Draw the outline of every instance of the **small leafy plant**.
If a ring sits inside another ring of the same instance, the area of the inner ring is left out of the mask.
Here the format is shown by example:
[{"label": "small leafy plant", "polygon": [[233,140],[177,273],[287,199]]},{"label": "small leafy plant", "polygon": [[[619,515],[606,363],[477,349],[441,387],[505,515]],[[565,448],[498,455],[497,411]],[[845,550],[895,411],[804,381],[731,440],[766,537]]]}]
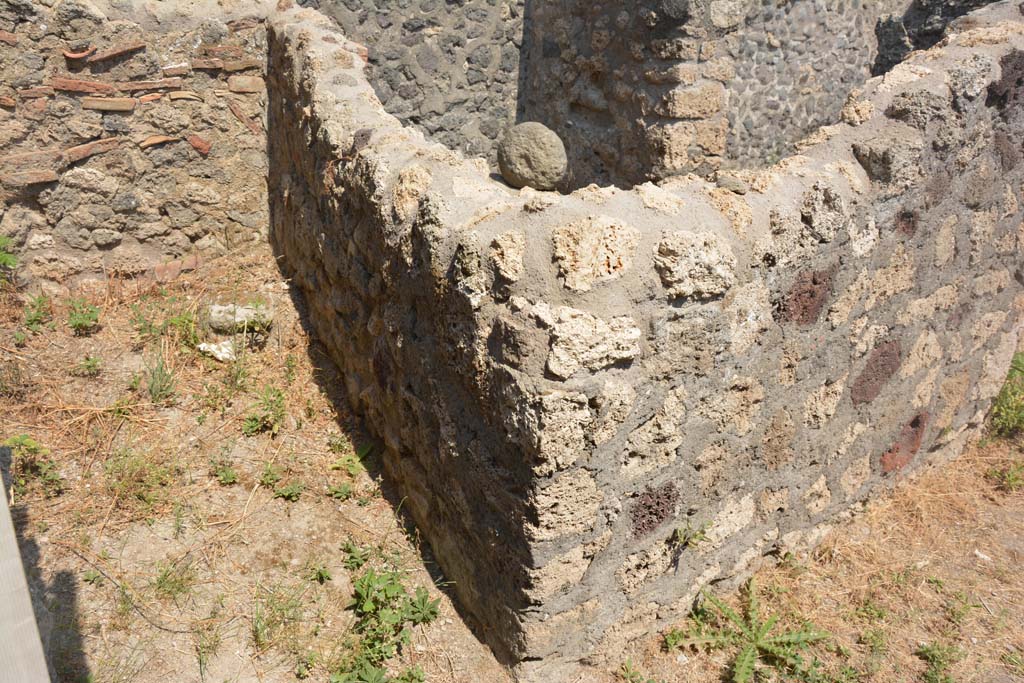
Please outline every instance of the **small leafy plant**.
[{"label": "small leafy plant", "polygon": [[39,295],[29,299],[24,308],[24,327],[35,334],[39,334],[42,330],[43,325],[51,321],[53,313],[51,300],[46,295]]},{"label": "small leafy plant", "polygon": [[282,499],[291,502],[298,502],[305,487],[300,482],[293,482],[274,489],[273,497]]},{"label": "small leafy plant", "polygon": [[12,474],[14,490],[23,496],[34,482],[38,483],[47,497],[53,497],[61,494],[64,490],[64,482],[54,461],[46,458],[50,451],[26,434],[22,434],[5,440],[4,445],[11,449],[12,457]]},{"label": "small leafy plant", "polygon": [[285,414],[285,401],[283,393],[277,388],[267,385],[259,398],[255,407],[243,419],[242,431],[244,435],[251,436],[268,431],[272,436],[276,436],[283,425]]},{"label": "small leafy plant", "polygon": [[1013,358],[1009,372],[1004,384],[992,405],[990,416],[992,429],[998,436],[1009,437],[1014,436],[1024,428],[1024,353],[1016,353]]},{"label": "small leafy plant", "polygon": [[684,527],[675,528],[670,542],[676,547],[685,549],[697,547],[701,543],[708,540],[707,531],[710,527],[709,523],[704,523],[695,529],[688,521]]},{"label": "small leafy plant", "polygon": [[13,253],[13,242],[11,238],[6,236],[0,236],[0,274],[7,278],[7,273],[15,268],[18,262]]},{"label": "small leafy plant", "polygon": [[76,336],[87,336],[95,332],[99,327],[99,321],[100,311],[98,307],[89,304],[82,298],[73,299],[69,302],[68,325]]},{"label": "small leafy plant", "polygon": [[809,645],[828,639],[830,635],[806,623],[799,629],[774,632],[779,619],[778,614],[763,620],[761,613],[756,582],[751,578],[746,587],[747,602],[743,616],[705,590],[702,595],[715,609],[718,614],[712,615],[700,610],[694,614],[692,628],[686,632],[671,630],[665,637],[665,644],[670,649],[687,646],[712,649],[735,649],[737,653],[732,665],[732,683],[752,683],[763,668],[773,669],[779,675],[801,681],[828,681],[822,673],[817,658],[808,663],[802,654]]},{"label": "small leafy plant", "polygon": [[226,463],[217,463],[214,468],[213,473],[221,486],[229,486],[238,483],[239,479],[237,472],[232,466]]},{"label": "small leafy plant", "polygon": [[987,477],[995,484],[998,489],[1006,493],[1015,493],[1020,490],[1024,489],[1024,462],[1015,462],[1005,467],[992,469],[987,473]]},{"label": "small leafy plant", "polygon": [[158,405],[168,403],[174,397],[176,388],[176,380],[172,371],[166,364],[164,358],[160,355],[153,364],[145,369],[146,390],[151,402]]},{"label": "small leafy plant", "polygon": [[87,355],[71,370],[71,374],[75,376],[93,378],[99,376],[101,369],[101,361],[98,357]]},{"label": "small leafy plant", "polygon": [[925,683],[955,683],[949,672],[950,667],[963,656],[960,650],[953,646],[936,643],[931,643],[920,646],[915,654],[926,663],[927,667],[921,679]]},{"label": "small leafy plant", "polygon": [[655,679],[647,676],[633,666],[631,658],[623,663],[617,675],[626,683],[660,683]]}]

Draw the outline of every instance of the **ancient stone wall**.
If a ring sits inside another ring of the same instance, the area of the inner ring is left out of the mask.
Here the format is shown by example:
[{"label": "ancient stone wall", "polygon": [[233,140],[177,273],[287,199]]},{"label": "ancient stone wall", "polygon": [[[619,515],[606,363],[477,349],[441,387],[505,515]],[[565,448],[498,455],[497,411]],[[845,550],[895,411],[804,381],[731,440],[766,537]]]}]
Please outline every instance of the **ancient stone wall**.
[{"label": "ancient stone wall", "polygon": [[136,275],[169,262],[222,253],[265,236],[267,221],[265,136],[263,123],[265,34],[261,20],[243,15],[200,23],[177,16],[170,26],[138,23],[143,13],[108,14],[92,3],[64,0],[51,8],[38,3],[10,2],[0,5],[0,213],[0,235],[11,237],[24,266],[21,277],[49,286],[70,286],[79,280],[108,274]]},{"label": "ancient stone wall", "polygon": [[316,7],[337,21],[348,37],[367,46],[370,80],[386,110],[402,121],[415,126],[452,149],[494,161],[496,140],[516,120],[523,0],[406,0],[307,0],[299,4]]},{"label": "ancient stone wall", "polygon": [[1024,66],[1024,26],[1019,10],[1007,2],[958,21],[950,38],[869,82],[844,106],[839,124],[821,129],[773,169],[737,171],[728,189],[691,176],[627,189],[590,186],[567,195],[512,190],[489,177],[485,161],[464,159],[390,117],[372,96],[358,47],[312,11],[284,11],[269,24],[270,78],[270,167],[272,240],[314,312],[311,320],[345,372],[348,395],[389,448],[386,466],[481,634],[524,680],[567,680],[578,661],[616,655],[625,643],[687,613],[700,585],[737,576],[763,556],[815,541],[835,518],[903,475],[955,455],[981,424],[1017,343],[1024,307],[1017,255],[1023,246],[1020,81]]}]

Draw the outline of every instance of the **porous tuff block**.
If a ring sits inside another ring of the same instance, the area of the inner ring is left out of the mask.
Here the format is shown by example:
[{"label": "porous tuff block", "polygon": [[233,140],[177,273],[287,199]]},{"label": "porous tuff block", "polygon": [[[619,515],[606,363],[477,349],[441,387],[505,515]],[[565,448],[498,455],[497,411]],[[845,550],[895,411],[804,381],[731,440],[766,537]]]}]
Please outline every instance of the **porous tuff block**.
[{"label": "porous tuff block", "polygon": [[[483,626],[482,635],[524,680],[568,680],[578,661],[616,655],[624,643],[682,617],[705,582],[739,576],[763,555],[814,542],[831,522],[900,475],[956,454],[981,423],[1016,347],[1023,305],[1018,260],[1022,238],[1020,141],[1024,125],[1019,103],[1024,34],[1017,8],[999,4],[974,15],[939,46],[866,83],[853,122],[825,128],[770,171],[736,172],[750,189],[743,196],[691,177],[627,189],[587,187],[568,195],[513,190],[489,178],[486,166],[431,143],[384,112],[366,80],[357,48],[314,11],[292,8],[269,22],[268,111],[272,239],[310,306],[310,320],[344,372],[348,396],[387,445],[385,464],[464,606]],[[705,541],[680,545],[674,530],[705,528]]]}]

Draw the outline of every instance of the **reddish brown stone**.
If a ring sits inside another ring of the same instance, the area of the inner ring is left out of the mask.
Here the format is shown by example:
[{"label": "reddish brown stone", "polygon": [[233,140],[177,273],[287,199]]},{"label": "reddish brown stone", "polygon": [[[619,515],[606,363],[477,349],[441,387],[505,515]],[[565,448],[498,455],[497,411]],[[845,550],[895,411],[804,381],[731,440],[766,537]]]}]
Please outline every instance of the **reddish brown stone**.
[{"label": "reddish brown stone", "polygon": [[277,11],[286,11],[292,9],[294,5],[293,0],[278,0],[277,7]]},{"label": "reddish brown stone", "polygon": [[38,87],[25,88],[18,91],[19,96],[24,99],[54,96],[55,93],[53,88],[46,86],[36,86]]},{"label": "reddish brown stone", "polygon": [[899,368],[902,362],[901,357],[901,346],[899,341],[893,340],[882,344],[876,347],[871,354],[864,369],[851,388],[851,399],[855,405],[873,401],[880,393],[883,387]]},{"label": "reddish brown stone", "polygon": [[55,76],[49,79],[48,84],[56,90],[94,94],[111,94],[116,92],[116,88],[111,84],[96,81]]},{"label": "reddish brown stone", "polygon": [[804,326],[812,325],[817,321],[831,291],[833,274],[831,270],[823,271],[804,271],[797,275],[796,279],[782,303],[780,311],[781,320]]},{"label": "reddish brown stone", "polygon": [[11,46],[16,46],[18,43],[18,36],[15,34],[5,30],[0,30],[0,41],[7,44]]},{"label": "reddish brown stone", "polygon": [[154,266],[150,272],[151,277],[158,282],[168,282],[177,278],[184,272],[192,271],[198,268],[202,263],[201,257],[197,255],[190,255],[182,259]]},{"label": "reddish brown stone", "polygon": [[198,58],[192,60],[191,65],[193,70],[219,70],[223,68],[223,61],[219,59],[206,59]]},{"label": "reddish brown stone", "polygon": [[188,65],[179,65],[181,66],[166,67],[162,68],[162,72],[165,77],[176,77],[185,76],[189,74],[191,70]]},{"label": "reddish brown stone", "polygon": [[117,148],[123,139],[116,137],[97,140],[63,150],[63,156],[67,163],[74,163],[97,154],[105,153]]},{"label": "reddish brown stone", "polygon": [[162,98],[164,94],[158,93],[152,93],[141,96],[138,99],[139,104],[153,102],[158,100]]},{"label": "reddish brown stone", "polygon": [[159,134],[149,136],[138,143],[140,149],[146,149],[153,146],[160,145],[170,142],[178,141],[179,138]]},{"label": "reddish brown stone", "polygon": [[191,134],[186,139],[189,144],[200,154],[205,157],[209,154],[212,148],[212,143],[195,134]]},{"label": "reddish brown stone", "polygon": [[630,513],[634,535],[639,538],[648,535],[674,514],[679,497],[679,492],[671,481],[657,488],[648,488],[639,496]]},{"label": "reddish brown stone", "polygon": [[47,109],[49,100],[46,98],[36,98],[25,102],[19,111],[22,115],[31,120],[40,120],[45,116]]},{"label": "reddish brown stone", "polygon": [[16,101],[14,98],[7,96],[0,96],[0,106],[7,108],[12,108],[16,106]]},{"label": "reddish brown stone", "polygon": [[115,86],[118,90],[125,92],[135,92],[145,90],[174,89],[178,89],[182,87],[182,79],[179,77],[172,77],[157,80],[139,81],[116,83]]},{"label": "reddish brown stone", "polygon": [[910,210],[903,210],[898,213],[895,224],[897,232],[906,237],[913,237],[917,230],[918,222],[918,212]]},{"label": "reddish brown stone", "polygon": [[890,449],[880,457],[880,465],[883,473],[888,474],[902,469],[908,465],[921,447],[926,427],[929,417],[929,413],[920,413],[902,428],[897,440]]},{"label": "reddish brown stone", "polygon": [[104,51],[95,53],[86,59],[86,63],[94,63],[107,60],[135,52],[146,48],[146,44],[141,41],[136,41],[117,46]]}]

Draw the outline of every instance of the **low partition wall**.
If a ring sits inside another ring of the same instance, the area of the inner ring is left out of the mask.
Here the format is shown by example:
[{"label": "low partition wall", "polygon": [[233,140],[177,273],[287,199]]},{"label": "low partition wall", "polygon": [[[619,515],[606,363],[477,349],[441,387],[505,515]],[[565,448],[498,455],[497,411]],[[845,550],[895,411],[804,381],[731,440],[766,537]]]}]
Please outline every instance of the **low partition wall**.
[{"label": "low partition wall", "polygon": [[403,126],[383,110],[365,76],[365,52],[313,10],[283,7],[268,23],[269,191],[272,239],[283,263],[307,296],[312,323],[344,372],[351,401],[387,445],[386,467],[480,633],[523,680],[568,680],[578,663],[615,655],[624,644],[686,614],[700,585],[739,576],[763,556],[815,542],[834,520],[904,475],[957,454],[978,428],[1007,368],[1021,324],[1022,174],[1024,24],[1018,7],[1002,2],[955,22],[948,38],[871,81],[844,106],[841,123],[818,131],[791,157],[764,171],[735,172],[720,188],[692,176],[626,190],[588,186],[568,195],[512,190],[489,176],[486,162],[467,160]]}]

